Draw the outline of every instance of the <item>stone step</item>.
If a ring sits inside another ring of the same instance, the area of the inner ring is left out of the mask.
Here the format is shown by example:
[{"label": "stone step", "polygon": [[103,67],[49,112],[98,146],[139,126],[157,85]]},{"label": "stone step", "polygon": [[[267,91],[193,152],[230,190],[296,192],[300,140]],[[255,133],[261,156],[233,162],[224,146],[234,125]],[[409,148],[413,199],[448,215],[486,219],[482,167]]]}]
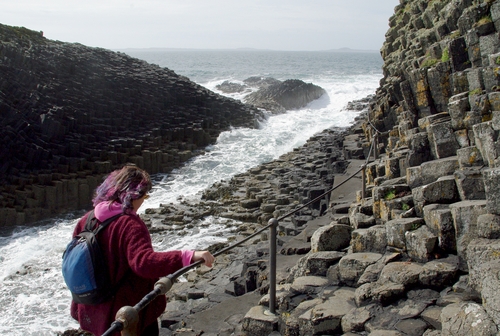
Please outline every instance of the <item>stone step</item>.
[{"label": "stone step", "polygon": [[279,330],[279,322],[280,320],[278,314],[272,314],[267,307],[262,306],[258,305],[251,308],[246,314],[243,320],[242,330],[250,335],[268,335]]}]

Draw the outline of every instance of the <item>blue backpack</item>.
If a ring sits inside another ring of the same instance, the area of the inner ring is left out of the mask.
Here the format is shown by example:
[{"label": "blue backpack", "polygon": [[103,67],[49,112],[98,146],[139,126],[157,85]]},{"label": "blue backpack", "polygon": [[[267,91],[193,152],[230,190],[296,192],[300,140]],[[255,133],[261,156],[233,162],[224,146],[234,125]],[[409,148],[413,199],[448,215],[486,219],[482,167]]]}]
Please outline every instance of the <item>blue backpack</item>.
[{"label": "blue backpack", "polygon": [[91,211],[88,216],[83,231],[76,235],[67,246],[63,255],[62,268],[63,277],[71,293],[74,302],[88,305],[99,304],[107,300],[111,299],[115,292],[109,278],[108,269],[96,238],[97,234],[117,218],[121,216],[121,214],[112,217],[101,223],[95,218],[94,211]]}]

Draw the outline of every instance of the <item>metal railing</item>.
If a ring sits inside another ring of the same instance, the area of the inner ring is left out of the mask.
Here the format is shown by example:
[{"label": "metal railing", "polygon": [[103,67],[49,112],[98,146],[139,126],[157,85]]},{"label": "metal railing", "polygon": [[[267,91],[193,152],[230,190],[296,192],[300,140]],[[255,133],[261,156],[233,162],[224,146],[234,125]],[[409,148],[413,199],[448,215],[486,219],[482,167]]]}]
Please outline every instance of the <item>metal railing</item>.
[{"label": "metal railing", "polygon": [[[308,202],[278,218],[271,218],[266,226],[238,242],[233,244],[214,253],[214,257],[225,253],[238,246],[239,246],[270,228],[269,239],[269,308],[266,313],[272,315],[276,315],[276,266],[277,244],[277,228],[280,221],[292,215],[314,203],[319,201],[336,189],[354,177],[360,172],[362,172],[362,190],[361,197],[366,199],[366,167],[370,160],[372,152],[374,153],[374,160],[378,159],[377,146],[377,139],[380,132],[372,125],[375,131],[365,163],[355,172],[345,180]],[[121,336],[136,336],[136,330],[139,319],[139,312],[144,308],[159,295],[165,295],[172,287],[176,279],[185,273],[202,264],[202,260],[182,268],[174,273],[160,279],[156,282],[153,290],[149,293],[138,303],[134,306],[123,306],[117,313],[114,321],[111,326],[102,336],[109,336],[116,332],[121,332]]]}]

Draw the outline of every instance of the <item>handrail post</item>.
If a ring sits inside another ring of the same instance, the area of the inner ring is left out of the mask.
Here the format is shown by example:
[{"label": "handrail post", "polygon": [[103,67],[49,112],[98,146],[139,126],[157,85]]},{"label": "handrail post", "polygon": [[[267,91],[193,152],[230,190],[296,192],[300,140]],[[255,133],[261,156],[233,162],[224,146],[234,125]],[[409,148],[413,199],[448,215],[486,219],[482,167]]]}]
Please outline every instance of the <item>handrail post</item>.
[{"label": "handrail post", "polygon": [[374,160],[377,160],[378,158],[378,133],[375,133],[373,140],[374,142]]},{"label": "handrail post", "polygon": [[362,199],[365,199],[366,193],[366,165],[363,165],[362,168],[362,172],[361,170],[362,176],[362,196],[361,194]]},{"label": "handrail post", "polygon": [[274,218],[269,220],[270,229],[269,242],[270,251],[269,252],[269,259],[270,257],[269,266],[270,267],[269,274],[269,313],[275,316],[276,312],[276,275],[277,243],[277,232],[278,220]]}]

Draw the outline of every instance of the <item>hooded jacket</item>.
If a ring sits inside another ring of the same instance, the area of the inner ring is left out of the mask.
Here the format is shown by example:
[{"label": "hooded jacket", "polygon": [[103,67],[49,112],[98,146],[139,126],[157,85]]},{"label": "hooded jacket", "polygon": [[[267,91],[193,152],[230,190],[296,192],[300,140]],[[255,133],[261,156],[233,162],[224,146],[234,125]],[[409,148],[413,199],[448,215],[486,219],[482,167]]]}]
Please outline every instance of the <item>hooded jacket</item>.
[{"label": "hooded jacket", "polygon": [[[181,268],[190,264],[194,251],[179,251],[157,252],[153,250],[150,234],[145,224],[136,213],[122,215],[100,232],[97,238],[103,255],[108,266],[110,279],[113,284],[119,284],[114,297],[110,300],[98,305],[71,304],[71,316],[79,321],[81,329],[88,331],[97,336],[108,330],[115,318],[117,311],[124,306],[134,306],[147,294],[154,289],[154,285],[159,278],[173,273]],[[166,305],[166,299],[164,295],[160,295],[139,312],[138,334],[157,319],[164,312]],[[122,212],[120,204],[104,202],[97,205],[94,210],[96,218],[101,222],[117,214]],[[77,224],[73,233],[73,237],[82,231],[89,213],[87,213]]]}]

